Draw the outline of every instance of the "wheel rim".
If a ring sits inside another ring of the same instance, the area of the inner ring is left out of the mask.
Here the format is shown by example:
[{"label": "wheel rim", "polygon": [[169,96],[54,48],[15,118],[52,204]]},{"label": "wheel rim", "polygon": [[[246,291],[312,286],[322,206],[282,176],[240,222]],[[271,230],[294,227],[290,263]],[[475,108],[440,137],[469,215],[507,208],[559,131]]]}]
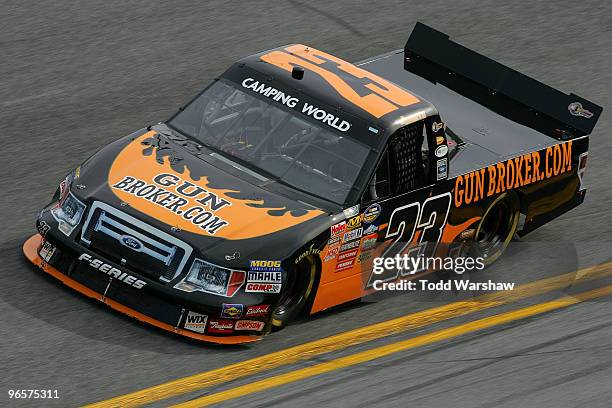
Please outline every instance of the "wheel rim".
[{"label": "wheel rim", "polygon": [[475,240],[478,251],[485,259],[486,263],[490,263],[500,256],[512,238],[518,222],[518,210],[514,205],[510,198],[504,195],[499,197],[489,208],[485,214],[476,232],[476,236]]}]

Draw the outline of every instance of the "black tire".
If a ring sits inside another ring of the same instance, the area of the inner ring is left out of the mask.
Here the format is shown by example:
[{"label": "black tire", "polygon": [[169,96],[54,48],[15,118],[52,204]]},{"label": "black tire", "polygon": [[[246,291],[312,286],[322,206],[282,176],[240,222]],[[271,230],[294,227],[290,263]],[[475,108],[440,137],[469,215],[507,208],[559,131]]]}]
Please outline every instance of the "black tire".
[{"label": "black tire", "polygon": [[518,224],[520,213],[520,203],[516,193],[510,191],[502,194],[495,199],[487,209],[480,222],[477,227],[474,239],[473,251],[474,257],[483,257],[485,266],[490,265],[498,259],[505,250],[515,234]]},{"label": "black tire", "polygon": [[278,330],[284,327],[291,321],[297,317],[303,309],[310,301],[314,294],[314,290],[317,273],[317,264],[313,256],[307,256],[301,260],[297,265],[293,275],[288,280],[282,293],[281,298],[272,315],[272,330]]}]

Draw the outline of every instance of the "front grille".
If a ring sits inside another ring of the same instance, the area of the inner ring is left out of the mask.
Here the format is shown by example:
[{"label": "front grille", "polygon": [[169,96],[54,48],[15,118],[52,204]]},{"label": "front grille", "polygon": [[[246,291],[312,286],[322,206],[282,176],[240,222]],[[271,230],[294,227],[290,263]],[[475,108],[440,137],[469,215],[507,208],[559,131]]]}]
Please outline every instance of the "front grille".
[{"label": "front grille", "polygon": [[184,242],[125,213],[113,207],[101,202],[95,202],[91,208],[81,234],[81,242],[95,252],[119,264],[128,266],[132,270],[152,279],[168,282],[180,274],[185,266],[193,249]]}]

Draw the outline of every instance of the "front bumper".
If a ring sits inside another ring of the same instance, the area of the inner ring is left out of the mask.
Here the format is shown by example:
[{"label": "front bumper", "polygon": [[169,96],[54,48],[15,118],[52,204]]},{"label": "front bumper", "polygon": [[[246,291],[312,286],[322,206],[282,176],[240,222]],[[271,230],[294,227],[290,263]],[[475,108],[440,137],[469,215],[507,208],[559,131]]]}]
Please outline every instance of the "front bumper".
[{"label": "front bumper", "polygon": [[[83,268],[71,267],[63,271],[49,264],[39,256],[39,251],[43,242],[43,237],[37,234],[27,239],[23,246],[23,252],[28,260],[69,287],[91,298],[101,301],[113,309],[136,319],[167,331],[198,340],[212,343],[225,344],[238,344],[252,342],[262,339],[262,335],[239,335],[217,336],[197,333],[179,327],[183,324],[187,311],[180,305],[170,303],[142,292],[137,291],[129,286],[111,282],[107,277],[101,274],[87,273]],[[87,282],[87,286],[83,283],[86,276],[90,278]],[[75,265],[74,261],[71,265]]]}]

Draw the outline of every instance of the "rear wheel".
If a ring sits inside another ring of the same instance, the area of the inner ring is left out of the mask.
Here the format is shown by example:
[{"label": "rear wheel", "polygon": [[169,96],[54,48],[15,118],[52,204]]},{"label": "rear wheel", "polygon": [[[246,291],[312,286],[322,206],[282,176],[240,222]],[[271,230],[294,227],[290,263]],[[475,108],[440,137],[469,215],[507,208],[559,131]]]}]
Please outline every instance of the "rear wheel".
[{"label": "rear wheel", "polygon": [[272,328],[277,330],[285,326],[292,320],[298,316],[313,294],[316,275],[316,262],[312,255],[302,259],[296,266],[295,272],[287,281],[280,300],[273,313],[272,320]]},{"label": "rear wheel", "polygon": [[519,200],[516,193],[510,191],[502,194],[494,200],[492,204],[488,207],[477,228],[475,236],[474,250],[475,256],[484,258],[484,264],[489,265],[499,258],[506,248],[514,235],[518,226],[519,214]]}]

